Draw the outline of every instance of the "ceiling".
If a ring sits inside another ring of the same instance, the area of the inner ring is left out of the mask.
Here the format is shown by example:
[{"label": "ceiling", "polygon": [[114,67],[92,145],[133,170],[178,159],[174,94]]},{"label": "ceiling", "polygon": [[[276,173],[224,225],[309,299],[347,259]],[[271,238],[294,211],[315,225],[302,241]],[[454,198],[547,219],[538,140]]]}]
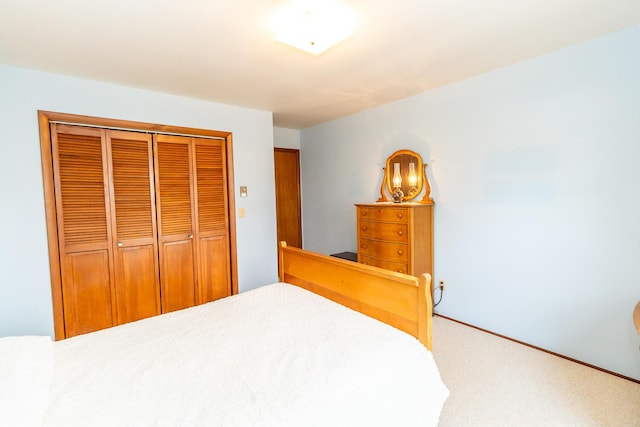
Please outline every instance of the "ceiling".
[{"label": "ceiling", "polygon": [[305,128],[448,84],[640,23],[640,0],[341,0],[358,16],[354,36],[317,57],[276,42],[269,27],[269,17],[285,0],[0,0],[0,63],[36,69],[273,112],[275,126],[296,129]]}]

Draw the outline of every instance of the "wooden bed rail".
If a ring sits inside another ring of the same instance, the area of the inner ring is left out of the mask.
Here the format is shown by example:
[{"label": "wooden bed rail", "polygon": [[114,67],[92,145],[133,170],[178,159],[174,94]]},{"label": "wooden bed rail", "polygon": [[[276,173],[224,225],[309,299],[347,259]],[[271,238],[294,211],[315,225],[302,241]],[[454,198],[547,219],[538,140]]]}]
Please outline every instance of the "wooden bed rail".
[{"label": "wooden bed rail", "polygon": [[432,302],[430,289],[431,277],[427,274],[415,277],[304,250],[287,246],[285,242],[281,242],[279,249],[279,277],[281,281],[299,286],[402,330],[414,336],[431,351],[432,345]]}]

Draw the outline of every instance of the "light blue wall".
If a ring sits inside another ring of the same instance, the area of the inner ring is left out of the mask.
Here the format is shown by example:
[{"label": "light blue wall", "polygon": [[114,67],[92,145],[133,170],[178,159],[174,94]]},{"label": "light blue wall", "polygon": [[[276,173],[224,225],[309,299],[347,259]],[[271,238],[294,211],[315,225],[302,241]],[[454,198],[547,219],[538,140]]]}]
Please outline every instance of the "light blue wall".
[{"label": "light blue wall", "polygon": [[305,130],[301,132],[304,233],[304,248],[327,253],[356,249],[355,203],[377,200],[384,161],[395,150],[405,148],[419,152],[429,165],[429,176],[436,204],[435,231],[435,279],[446,279],[448,287],[438,311],[443,314],[640,380],[640,340],[632,324],[632,309],[640,297],[639,261],[640,249],[640,27],[635,27],[426,93]]},{"label": "light blue wall", "polygon": [[[275,197],[273,173],[273,130],[271,113],[219,104],[11,67],[0,66],[0,116],[3,120],[0,129],[0,228],[0,335],[35,334],[53,335],[53,326],[41,162],[37,116],[37,109],[110,118],[233,132],[233,138],[236,196],[236,208],[244,208],[246,216],[237,220],[239,291],[245,291],[277,280]],[[239,198],[240,185],[249,186],[249,198]]]},{"label": "light blue wall", "polygon": [[300,131],[298,130],[278,127],[274,127],[274,147],[292,149],[300,149]]}]

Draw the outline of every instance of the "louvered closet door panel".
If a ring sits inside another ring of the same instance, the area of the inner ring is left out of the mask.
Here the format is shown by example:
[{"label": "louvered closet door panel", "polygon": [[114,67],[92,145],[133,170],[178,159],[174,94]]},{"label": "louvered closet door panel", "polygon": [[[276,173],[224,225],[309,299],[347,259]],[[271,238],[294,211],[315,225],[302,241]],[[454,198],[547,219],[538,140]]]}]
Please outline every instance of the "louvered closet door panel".
[{"label": "louvered closet door panel", "polygon": [[129,322],[160,314],[160,299],[158,253],[156,230],[153,165],[152,135],[136,132],[110,131],[106,133],[111,162],[112,191],[113,233],[117,319],[118,324]]},{"label": "louvered closet door panel", "polygon": [[204,303],[227,296],[231,294],[230,281],[229,230],[227,193],[226,192],[226,165],[224,141],[193,138],[195,150],[196,178],[196,197],[198,256],[199,276],[198,303]]},{"label": "louvered closet door panel", "polygon": [[222,235],[203,238],[199,238],[200,262],[201,267],[200,270],[199,304],[210,302],[231,295],[230,283],[229,260],[229,249],[227,236]]},{"label": "louvered closet door panel", "polygon": [[105,135],[105,130],[53,124],[51,129],[57,221],[58,227],[63,303],[66,337],[113,326],[115,317],[114,291],[111,285],[113,274],[113,261],[109,243],[111,234],[107,178]]},{"label": "louvered closet door panel", "polygon": [[195,305],[196,278],[194,237],[195,229],[193,220],[195,213],[193,209],[192,168],[191,138],[163,135],[154,135],[156,174],[156,197],[157,201],[162,312],[168,312]]},{"label": "louvered closet door panel", "polygon": [[109,270],[109,255],[107,250],[98,250],[96,251],[84,251],[67,254],[63,256],[62,267],[63,292],[65,327],[65,337],[70,337],[110,327],[115,325],[114,318]]},{"label": "louvered closet door panel", "polygon": [[197,205],[199,233],[212,234],[226,234],[228,229],[225,163],[223,142],[218,140],[201,140],[194,138],[196,158]]}]

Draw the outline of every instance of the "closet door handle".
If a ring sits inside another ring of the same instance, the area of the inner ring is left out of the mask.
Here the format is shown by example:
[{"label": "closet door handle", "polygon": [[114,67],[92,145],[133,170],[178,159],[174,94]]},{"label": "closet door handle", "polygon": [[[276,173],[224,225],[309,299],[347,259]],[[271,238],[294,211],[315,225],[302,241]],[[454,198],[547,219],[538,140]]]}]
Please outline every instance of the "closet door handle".
[{"label": "closet door handle", "polygon": [[193,234],[189,234],[188,237],[189,239],[193,239]]},{"label": "closet door handle", "polygon": [[123,247],[124,246],[123,242],[117,242],[117,246],[119,247]]}]

